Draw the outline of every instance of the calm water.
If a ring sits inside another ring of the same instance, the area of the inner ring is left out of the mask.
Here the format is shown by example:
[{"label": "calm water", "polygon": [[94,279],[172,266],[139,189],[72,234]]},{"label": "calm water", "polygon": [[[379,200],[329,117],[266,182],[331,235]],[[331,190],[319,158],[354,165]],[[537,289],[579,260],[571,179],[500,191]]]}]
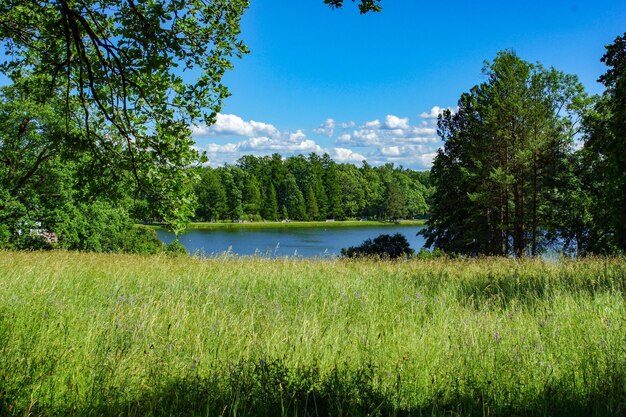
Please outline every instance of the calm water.
[{"label": "calm water", "polygon": [[[187,248],[190,253],[198,253],[208,255],[218,255],[229,251],[234,254],[241,255],[282,256],[325,257],[337,256],[340,252],[341,248],[358,245],[368,238],[374,238],[383,233],[390,234],[400,233],[405,236],[414,250],[418,251],[424,244],[424,238],[416,235],[424,226],[416,226],[389,225],[388,226],[325,228],[282,228],[252,229],[241,228],[208,230],[190,230],[180,237],[180,242]],[[168,231],[159,229],[157,233],[162,242],[169,243],[174,239],[174,235]]]}]

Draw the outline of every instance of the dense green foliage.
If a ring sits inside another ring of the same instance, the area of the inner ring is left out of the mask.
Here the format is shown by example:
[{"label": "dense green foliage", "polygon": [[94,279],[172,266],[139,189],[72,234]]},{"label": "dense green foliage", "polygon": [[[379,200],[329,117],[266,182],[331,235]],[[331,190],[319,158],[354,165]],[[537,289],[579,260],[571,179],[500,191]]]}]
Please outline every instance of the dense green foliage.
[{"label": "dense green foliage", "polygon": [[484,68],[487,81],[461,96],[458,113],[447,111],[438,122],[439,132],[446,145],[439,151],[433,166],[432,175],[437,191],[433,197],[429,227],[426,233],[429,243],[450,252],[507,255],[513,253],[518,256],[538,253],[545,233],[554,232],[558,227],[558,210],[564,190],[561,178],[566,175],[568,158],[572,155],[576,119],[584,109],[585,97],[577,78],[524,62],[513,53],[503,52]]},{"label": "dense green foliage", "polygon": [[421,183],[428,180],[428,173],[395,167],[391,164],[373,168],[365,162],[359,169],[352,164],[340,164],[335,162],[325,153],[322,157],[312,153],[308,158],[301,155],[290,157],[285,160],[277,153],[269,157],[244,156],[235,165],[216,168],[205,167],[200,170],[200,180],[196,186],[198,201],[196,221],[213,221],[222,219],[239,220],[275,220],[279,219],[310,220],[361,218],[392,220],[422,216],[426,213],[429,190]]},{"label": "dense green foliage", "polygon": [[385,259],[396,259],[402,257],[407,257],[413,254],[414,250],[410,248],[410,245],[404,235],[397,233],[393,235],[382,234],[373,239],[367,239],[360,245],[354,247],[342,248],[340,253],[344,257],[352,258],[373,257],[377,257]]},{"label": "dense green foliage", "polygon": [[[501,52],[484,70],[487,80],[461,96],[457,112],[446,111],[439,119],[438,126],[444,145],[435,159],[430,178],[436,191],[431,198],[430,217],[426,232],[427,244],[451,253],[496,255],[535,256],[551,245],[560,244],[565,251],[580,255],[624,251],[626,235],[624,211],[626,178],[624,154],[624,83],[621,77],[624,70],[624,41],[619,37],[615,44],[609,47],[603,61],[614,67],[601,79],[607,87],[605,95],[592,110],[593,99],[588,98],[576,77],[525,62],[511,52]],[[582,138],[584,147],[577,146]],[[581,126],[586,134],[581,137]]]},{"label": "dense green foliage", "polygon": [[381,416],[385,415],[474,416],[621,416],[626,406],[626,262],[622,259],[594,259],[553,262],[497,259],[391,262],[236,259],[203,261],[187,258],[61,253],[0,253],[0,416],[190,415],[215,416]]},{"label": "dense green foliage", "polygon": [[[133,203],[127,188],[132,182],[129,173],[120,172],[115,178],[100,175],[102,167],[86,145],[79,146],[83,134],[81,124],[59,119],[59,113],[68,104],[59,99],[42,99],[47,93],[37,78],[29,78],[0,89],[0,196],[0,247],[23,249],[56,247],[92,251],[121,251],[145,253],[156,253],[161,245],[153,230],[135,227],[130,213]],[[44,231],[53,233],[59,240],[53,244],[41,236]]]},{"label": "dense green foliage", "polygon": [[598,80],[605,85],[606,91],[596,105],[593,111],[588,114],[586,120],[586,138],[585,147],[581,152],[581,170],[583,177],[580,191],[586,198],[584,207],[587,213],[588,221],[586,225],[591,238],[590,250],[598,252],[612,252],[619,251],[626,252],[626,34],[616,38],[613,44],[607,46],[607,51],[602,60],[610,69]]},{"label": "dense green foliage", "polygon": [[[37,97],[38,104],[45,106],[52,100],[62,100],[65,106],[56,106],[58,130],[53,138],[71,150],[86,150],[101,169],[100,175],[113,180],[122,175],[131,174],[136,190],[150,200],[154,211],[178,234],[193,211],[192,174],[188,167],[204,160],[192,145],[190,125],[198,121],[211,122],[228,93],[221,80],[232,59],[246,52],[246,48],[238,38],[240,17],[248,5],[248,0],[210,1],[193,0],[187,1],[158,0],[147,2],[101,0],[69,1],[64,0],[44,1],[2,0],[0,4],[0,40],[5,46],[0,71],[16,83],[35,77],[45,92]],[[196,79],[183,75],[183,70],[195,70]],[[80,135],[73,134],[71,127],[80,122]]]}]

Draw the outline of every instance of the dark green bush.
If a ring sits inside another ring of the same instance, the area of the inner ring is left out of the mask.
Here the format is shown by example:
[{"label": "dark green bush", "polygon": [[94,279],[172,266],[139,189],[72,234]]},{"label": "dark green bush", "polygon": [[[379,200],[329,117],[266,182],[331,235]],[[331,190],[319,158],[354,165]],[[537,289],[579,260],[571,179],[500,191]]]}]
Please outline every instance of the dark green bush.
[{"label": "dark green bush", "polygon": [[169,243],[164,246],[164,252],[171,255],[184,255],[188,254],[187,250],[183,244],[177,239]]},{"label": "dark green bush", "polygon": [[163,244],[159,239],[155,230],[149,227],[137,225],[125,232],[122,236],[122,250],[125,252],[143,254],[154,254],[162,252],[164,248]]},{"label": "dark green bush", "polygon": [[400,257],[405,257],[410,256],[415,252],[411,248],[405,236],[399,233],[392,235],[382,234],[373,239],[367,239],[359,246],[344,248],[341,251],[341,255],[348,258],[369,257],[376,257],[392,259],[396,259]]}]

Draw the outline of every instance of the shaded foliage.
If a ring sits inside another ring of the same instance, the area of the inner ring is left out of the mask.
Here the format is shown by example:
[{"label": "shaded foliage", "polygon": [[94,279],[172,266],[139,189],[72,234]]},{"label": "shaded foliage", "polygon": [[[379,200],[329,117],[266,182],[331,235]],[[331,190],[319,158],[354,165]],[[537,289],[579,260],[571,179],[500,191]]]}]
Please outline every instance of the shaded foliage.
[{"label": "shaded foliage", "polygon": [[584,156],[585,180],[582,185],[582,190],[589,202],[587,206],[587,216],[591,219],[586,226],[589,236],[588,251],[598,253],[626,252],[626,73],[626,33],[616,38],[613,44],[606,46],[606,52],[601,61],[610,68],[599,80],[607,89],[592,111],[587,116],[585,122],[586,137],[585,148],[581,151]]},{"label": "shaded foliage", "polygon": [[580,128],[580,121],[590,102],[576,77],[524,61],[511,52],[503,51],[483,69],[488,81],[474,87],[460,97],[458,112],[445,111],[438,119],[438,133],[444,142],[444,148],[439,150],[434,162],[430,178],[435,191],[430,200],[430,218],[424,234],[428,245],[440,248],[449,253],[526,256],[539,254],[551,243],[561,238],[569,244],[583,241],[584,230],[566,227],[575,223],[576,177],[573,171],[576,157],[574,142]]},{"label": "shaded foliage", "polygon": [[348,258],[371,257],[377,257],[389,259],[395,259],[412,255],[415,252],[411,248],[405,236],[399,233],[392,235],[382,234],[373,239],[367,239],[359,246],[344,248],[341,251],[341,255]]}]

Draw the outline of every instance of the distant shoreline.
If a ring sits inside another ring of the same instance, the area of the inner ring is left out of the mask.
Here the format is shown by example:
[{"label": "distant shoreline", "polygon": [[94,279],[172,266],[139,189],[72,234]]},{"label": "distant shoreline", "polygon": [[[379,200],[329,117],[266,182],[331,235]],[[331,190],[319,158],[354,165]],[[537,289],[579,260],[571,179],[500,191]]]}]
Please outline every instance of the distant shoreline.
[{"label": "distant shoreline", "polygon": [[[419,220],[403,220],[396,222],[372,221],[305,221],[273,222],[269,221],[263,222],[247,222],[243,223],[227,222],[196,222],[188,224],[188,230],[214,229],[231,228],[331,228],[354,227],[371,227],[375,226],[379,227],[390,226],[424,226],[426,221],[421,219]],[[164,226],[160,224],[154,224],[150,226],[160,227]]]}]

